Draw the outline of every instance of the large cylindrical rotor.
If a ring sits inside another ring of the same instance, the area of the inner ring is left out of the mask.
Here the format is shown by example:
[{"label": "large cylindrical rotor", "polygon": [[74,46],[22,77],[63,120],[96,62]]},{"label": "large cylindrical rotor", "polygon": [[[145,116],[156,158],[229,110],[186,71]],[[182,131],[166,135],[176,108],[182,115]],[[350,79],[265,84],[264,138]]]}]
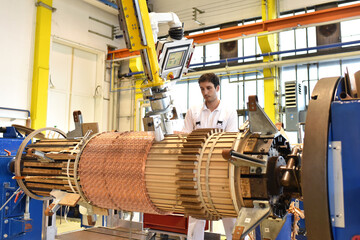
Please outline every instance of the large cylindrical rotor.
[{"label": "large cylindrical rotor", "polygon": [[262,199],[266,200],[270,198],[268,193],[266,168],[259,168],[248,166],[236,166],[222,156],[222,151],[226,148],[264,160],[278,155],[277,146],[285,144],[273,135],[265,136],[253,134],[248,131],[229,133],[214,129],[198,129],[189,134],[169,135],[162,141],[156,142],[152,133],[148,132],[107,132],[98,134],[86,141],[64,139],[60,140],[42,140],[32,144],[27,148],[26,152],[40,150],[47,156],[51,156],[54,161],[40,162],[36,156],[29,157],[29,153],[18,156],[17,173],[27,192],[40,198],[49,196],[51,190],[55,189],[80,194],[83,201],[98,207],[108,209],[118,209],[148,213],[165,214],[175,212],[204,219],[219,219],[225,217],[236,217],[241,207],[253,207],[252,201]]}]

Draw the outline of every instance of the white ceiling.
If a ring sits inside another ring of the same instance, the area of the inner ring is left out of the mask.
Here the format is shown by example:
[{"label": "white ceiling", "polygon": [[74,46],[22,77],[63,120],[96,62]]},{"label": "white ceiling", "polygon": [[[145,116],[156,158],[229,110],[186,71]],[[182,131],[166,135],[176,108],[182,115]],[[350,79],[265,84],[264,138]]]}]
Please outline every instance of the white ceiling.
[{"label": "white ceiling", "polygon": [[[149,3],[152,4],[153,11],[158,12],[175,12],[184,24],[185,30],[191,30],[215,25],[222,23],[235,21],[250,18],[254,16],[261,16],[261,0],[241,0],[243,1],[235,0],[171,0],[150,0]],[[194,10],[193,7],[206,12],[197,15],[197,20],[205,24],[206,25],[200,25],[193,20],[193,14]]]},{"label": "white ceiling", "polygon": [[[149,0],[149,4],[154,12],[175,12],[184,24],[185,30],[192,30],[217,25],[223,23],[241,20],[261,16],[261,0]],[[289,0],[279,0],[280,12],[312,6],[323,3],[332,2],[328,0],[303,0],[299,1]],[[197,15],[197,20],[205,24],[201,26],[193,20],[193,15],[194,7],[206,12]],[[160,31],[159,35],[164,35],[167,31],[167,26],[161,27],[160,25]]]}]

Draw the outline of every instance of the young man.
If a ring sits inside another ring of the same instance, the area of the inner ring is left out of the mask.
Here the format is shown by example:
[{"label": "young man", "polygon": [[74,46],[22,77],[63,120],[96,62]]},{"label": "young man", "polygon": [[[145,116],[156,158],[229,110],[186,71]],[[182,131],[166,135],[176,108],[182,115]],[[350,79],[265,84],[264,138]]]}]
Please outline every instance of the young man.
[{"label": "young man", "polygon": [[[220,91],[219,79],[214,73],[208,73],[201,76],[198,81],[204,101],[201,105],[193,106],[188,110],[185,119],[183,131],[189,133],[194,130],[200,128],[220,128],[228,132],[238,132],[237,121],[237,112],[232,108],[223,104],[218,97],[219,89]],[[187,238],[189,240],[204,240],[204,234],[205,220],[201,220],[189,217],[188,233]],[[232,231],[236,221],[236,218],[224,218],[223,223],[227,240],[232,240]]]},{"label": "young man", "polygon": [[228,132],[238,132],[237,121],[237,114],[234,108],[231,108],[221,103],[220,99],[218,97],[219,89],[220,91],[219,78],[215,74],[211,73],[206,73],[201,76],[198,81],[204,101],[201,105],[197,105],[193,106],[188,110],[185,118],[183,131],[189,133],[194,130],[200,128],[220,128]]}]

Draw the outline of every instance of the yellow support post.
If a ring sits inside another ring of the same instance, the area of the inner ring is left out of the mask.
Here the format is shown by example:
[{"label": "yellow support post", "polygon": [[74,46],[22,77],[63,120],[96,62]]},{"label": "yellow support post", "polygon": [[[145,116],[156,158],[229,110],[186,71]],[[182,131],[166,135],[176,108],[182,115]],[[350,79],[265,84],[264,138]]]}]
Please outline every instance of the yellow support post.
[{"label": "yellow support post", "polygon": [[50,46],[51,34],[52,0],[38,0],[37,9],[36,21],[35,44],[34,56],[33,77],[32,85],[31,106],[31,127],[35,129],[46,127],[47,113],[48,92],[49,70]]},{"label": "yellow support post", "polygon": [[[275,96],[278,87],[278,70],[277,66],[272,68],[266,68],[263,70],[264,82],[264,109],[267,114],[272,121],[275,122],[279,121],[279,115],[277,109],[278,104],[277,99]],[[266,53],[278,50],[277,39],[277,34],[258,36],[258,42],[260,46],[262,53]],[[277,7],[276,0],[262,0],[262,19],[263,21],[277,18]],[[274,56],[263,57],[263,62],[267,62],[275,60]]]}]

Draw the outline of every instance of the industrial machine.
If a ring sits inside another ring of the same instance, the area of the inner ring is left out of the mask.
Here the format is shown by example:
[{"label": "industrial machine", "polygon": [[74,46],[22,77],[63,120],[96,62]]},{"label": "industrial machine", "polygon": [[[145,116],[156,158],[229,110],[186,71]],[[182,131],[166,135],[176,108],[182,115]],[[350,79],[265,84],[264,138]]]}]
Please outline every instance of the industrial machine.
[{"label": "industrial machine", "polygon": [[[56,204],[50,205],[48,212],[54,211],[56,205],[71,197],[78,196],[74,202],[98,212],[108,209],[118,209],[155,214],[181,213],[203,219],[215,220],[225,217],[236,217],[237,221],[233,234],[233,239],[242,239],[258,225],[261,230],[261,239],[276,239],[289,212],[303,218],[304,213],[291,204],[292,198],[303,198],[305,208],[307,239],[359,239],[360,220],[357,215],[360,210],[356,200],[360,194],[359,177],[357,173],[360,163],[356,157],[358,153],[357,138],[360,126],[356,117],[360,104],[360,100],[339,97],[344,90],[344,80],[340,77],[320,79],[313,92],[307,119],[304,147],[290,147],[289,143],[271,122],[258,104],[255,96],[249,97],[249,122],[241,127],[240,132],[222,132],[216,129],[198,129],[189,134],[178,134],[166,135],[163,141],[154,141],[155,135],[151,132],[106,132],[97,134],[88,139],[69,139],[65,137],[51,140],[43,139],[28,145],[29,140],[45,129],[40,129],[30,134],[20,146],[15,162],[15,176],[21,189],[30,197],[41,200],[53,199]],[[43,152],[44,156],[36,155],[37,150]],[[51,130],[60,133],[56,128]]]},{"label": "industrial machine", "polygon": [[14,127],[0,127],[0,134],[3,134],[0,138],[0,180],[1,184],[0,193],[0,239],[41,239],[42,232],[43,202],[31,199],[20,189],[16,181],[12,179],[14,168],[14,161],[15,155],[20,145],[24,139],[24,136]]},{"label": "industrial machine", "polygon": [[[59,129],[51,128],[38,129],[27,136],[18,148],[14,165],[15,178],[22,191],[33,199],[52,202],[44,213],[50,217],[62,205],[72,206],[78,204],[87,209],[88,214],[108,215],[108,208],[162,215],[177,213],[202,219],[215,220],[225,217],[236,217],[237,221],[233,233],[233,240],[240,240],[259,225],[261,239],[275,240],[289,214],[294,214],[293,239],[297,238],[297,221],[305,214],[292,203],[292,199],[303,199],[306,219],[306,237],[310,240],[360,239],[360,207],[356,201],[360,196],[360,177],[356,173],[360,167],[358,141],[360,126],[358,119],[360,101],[349,93],[347,80],[340,77],[321,79],[312,94],[307,115],[304,146],[291,147],[288,141],[269,119],[257,102],[256,95],[249,98],[249,120],[241,127],[239,132],[223,132],[217,129],[198,129],[189,134],[173,134],[169,122],[174,115],[168,89],[171,82],[181,77],[191,56],[192,42],[183,38],[182,30],[176,20],[171,25],[168,40],[158,43],[156,48],[145,1],[119,0],[120,21],[125,32],[127,45],[130,50],[140,50],[147,78],[143,86],[144,96],[150,100],[152,110],[146,116],[144,121],[146,132],[105,132],[92,135],[82,133],[80,137],[68,136]],[[118,236],[119,231],[112,229],[108,230],[101,228],[95,234],[103,234],[100,238]],[[124,239],[145,239],[149,237],[141,231],[136,233],[131,231]],[[52,131],[57,138],[40,139],[36,136],[43,131]],[[79,234],[65,236],[60,239],[80,239]]]}]

